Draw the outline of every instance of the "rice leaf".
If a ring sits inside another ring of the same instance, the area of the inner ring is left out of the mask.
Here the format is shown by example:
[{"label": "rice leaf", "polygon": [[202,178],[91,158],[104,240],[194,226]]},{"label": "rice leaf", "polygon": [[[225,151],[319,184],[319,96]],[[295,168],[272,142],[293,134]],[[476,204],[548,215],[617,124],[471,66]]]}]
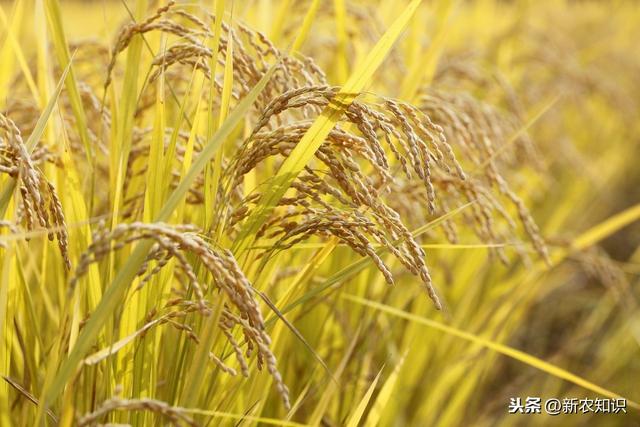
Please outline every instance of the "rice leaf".
[{"label": "rice leaf", "polygon": [[359,427],[363,415],[369,403],[374,392],[378,382],[384,369],[384,366],[378,373],[370,385],[367,391],[353,411],[350,416],[346,424],[347,427]]},{"label": "rice leaf", "polygon": [[308,9],[305,15],[303,22],[297,35],[293,43],[291,48],[291,52],[298,52],[307,38],[313,24],[320,4],[320,0],[312,0],[311,4]]},{"label": "rice leaf", "polygon": [[[50,116],[57,102],[66,78],[71,69],[72,56],[66,66],[54,92],[48,102],[47,105],[39,117],[33,130],[25,144],[29,153],[33,151],[36,145],[40,140],[44,132]],[[17,183],[14,178],[10,178],[5,184],[0,195],[0,218],[4,217],[9,202],[15,189]]]},{"label": "rice leaf", "polygon": [[310,417],[308,424],[312,426],[319,426],[323,416],[330,402],[336,395],[340,379],[343,374],[352,355],[358,341],[361,330],[362,328],[358,327],[338,366],[335,370],[334,375],[335,381],[331,381],[324,390],[320,398],[318,403]]},{"label": "rice leaf", "polygon": [[385,408],[392,397],[397,382],[399,377],[399,374],[405,362],[407,356],[408,350],[407,350],[396,364],[391,374],[385,382],[371,409],[364,425],[366,427],[370,427],[378,425],[381,418],[385,413]]},{"label": "rice leaf", "polygon": [[84,146],[88,164],[93,167],[93,150],[90,144],[86,115],[77,85],[77,81],[72,65],[72,56],[69,50],[60,9],[60,5],[58,0],[46,0],[45,5],[47,18],[54,48],[61,66],[70,69],[66,75],[66,86],[69,96],[73,113],[76,120],[76,129]]},{"label": "rice leaf", "polygon": [[[110,316],[114,314],[123,296],[143,262],[152,245],[151,241],[142,241],[136,247],[124,266],[120,269],[110,285],[105,291],[99,304],[82,330],[76,344],[71,350],[68,356],[62,363],[50,387],[45,390],[43,404],[48,408],[61,392],[64,386],[73,374]],[[277,67],[273,66],[269,70],[237,106],[222,125],[196,159],[189,171],[165,203],[163,207],[155,221],[167,221],[187,192],[193,182],[211,159],[222,142],[242,119],[264,88]]]},{"label": "rice leaf", "polygon": [[[472,343],[492,350],[542,371],[558,378],[565,380],[602,396],[612,399],[621,399],[623,396],[591,382],[566,370],[524,352],[482,337],[469,333],[434,320],[425,318],[390,306],[382,304],[352,295],[343,295],[343,298],[407,320],[421,324]],[[640,404],[631,400],[627,399],[628,404],[635,409],[640,410]]]},{"label": "rice leaf", "polygon": [[[7,29],[7,38],[15,55],[30,91],[36,102],[40,100],[38,89],[22,49],[20,46],[14,33],[15,29],[14,26],[19,24],[20,20],[14,20],[12,21],[14,25],[9,25],[8,19],[2,7],[0,7],[0,22],[1,26]],[[22,7],[23,0],[19,0],[17,3],[18,7]],[[0,91],[0,99],[4,98]],[[0,78],[0,85],[4,84],[3,83]],[[11,51],[8,48],[7,51]]]},{"label": "rice leaf", "polygon": [[441,0],[437,2],[436,13],[437,25],[433,40],[429,47],[419,61],[416,61],[407,74],[401,89],[401,98],[409,101],[413,101],[421,86],[426,86],[430,84],[435,74],[438,62],[441,55],[449,32],[451,28],[450,22],[451,16],[457,4],[457,0]]},{"label": "rice leaf", "polygon": [[337,81],[341,83],[345,81],[348,75],[347,46],[347,17],[345,0],[334,0],[333,3],[335,15],[337,45],[335,54],[336,60],[336,65],[335,69],[337,78]]}]

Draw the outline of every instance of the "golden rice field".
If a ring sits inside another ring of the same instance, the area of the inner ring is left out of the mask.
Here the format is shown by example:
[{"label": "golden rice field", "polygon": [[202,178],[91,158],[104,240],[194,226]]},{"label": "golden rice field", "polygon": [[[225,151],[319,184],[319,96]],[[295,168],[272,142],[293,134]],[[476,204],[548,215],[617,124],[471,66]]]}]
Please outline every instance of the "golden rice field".
[{"label": "golden rice field", "polygon": [[0,0],[0,426],[444,426],[640,426],[640,6],[636,1],[502,0],[118,0]]}]

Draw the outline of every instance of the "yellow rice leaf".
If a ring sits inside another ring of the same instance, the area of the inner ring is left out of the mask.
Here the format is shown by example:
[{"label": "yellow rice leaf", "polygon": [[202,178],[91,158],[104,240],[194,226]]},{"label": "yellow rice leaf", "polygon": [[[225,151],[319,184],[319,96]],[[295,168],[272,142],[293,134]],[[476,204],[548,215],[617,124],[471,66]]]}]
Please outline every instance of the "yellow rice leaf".
[{"label": "yellow rice leaf", "polygon": [[164,318],[160,318],[152,321],[144,325],[144,326],[133,333],[102,349],[96,352],[84,359],[83,363],[87,365],[94,365],[116,353],[143,333],[164,320]]},{"label": "yellow rice leaf", "polygon": [[291,48],[291,52],[295,53],[295,52],[299,51],[302,45],[306,39],[311,28],[314,22],[316,14],[320,4],[320,0],[313,0],[306,14],[300,29],[295,39]]},{"label": "yellow rice leaf", "polygon": [[[594,393],[613,399],[618,399],[623,398],[623,396],[591,382],[579,376],[536,357],[516,349],[444,324],[435,320],[429,319],[389,306],[351,295],[343,295],[343,298],[407,320],[421,324],[494,351],[521,362],[556,377],[570,382]],[[640,404],[631,400],[627,399],[628,405],[640,411]]]},{"label": "yellow rice leaf", "polygon": [[[7,46],[11,43],[11,34],[18,34],[21,28],[22,21],[25,5],[25,1],[19,0],[13,3],[13,8],[10,19],[10,23],[3,20],[0,30],[0,56],[0,108],[4,109],[7,98],[7,93],[12,76],[15,72],[14,67],[14,51]],[[3,17],[5,15],[2,3],[0,7]],[[2,38],[5,34],[6,29],[6,37],[2,42]]]},{"label": "yellow rice leaf", "polygon": [[384,366],[378,373],[369,387],[367,391],[357,406],[352,413],[346,425],[348,427],[357,427],[359,425],[365,410],[372,396],[378,382],[384,369]]},{"label": "yellow rice leaf", "polygon": [[[42,402],[47,408],[59,396],[68,380],[70,379],[81,362],[84,356],[94,343],[100,331],[109,317],[114,313],[120,303],[125,292],[137,273],[152,245],[151,241],[146,240],[139,243],[125,264],[116,275],[111,284],[106,290],[100,302],[82,330],[76,343],[58,369],[55,377],[50,385],[44,389]],[[171,216],[197,177],[203,171],[205,166],[211,159],[222,142],[243,118],[267,84],[276,68],[272,67],[234,109],[221,127],[212,137],[196,159],[190,169],[165,203],[155,221],[167,221]]]},{"label": "yellow rice leaf", "polygon": [[406,359],[407,350],[395,367],[392,373],[386,381],[375,401],[373,406],[370,411],[365,424],[366,427],[374,426],[378,424],[380,419],[384,413],[384,409],[391,397],[399,376],[400,371]]},{"label": "yellow rice leaf", "polygon": [[430,84],[435,73],[440,56],[443,50],[447,34],[449,27],[448,22],[456,4],[456,0],[443,0],[438,3],[436,12],[438,21],[437,29],[432,42],[421,59],[414,63],[407,75],[404,81],[401,91],[401,98],[410,101],[414,98],[421,86]]},{"label": "yellow rice leaf", "polygon": [[[220,121],[214,122],[213,103],[216,93],[215,79],[218,62],[218,54],[220,43],[222,28],[222,19],[225,9],[225,0],[214,0],[214,7],[216,19],[214,25],[214,36],[211,41],[210,45],[212,54],[209,63],[212,78],[210,82],[208,103],[207,126],[207,138],[210,139],[220,123]],[[214,187],[216,181],[215,177],[221,174],[212,168],[209,163],[205,168],[204,176],[205,182],[205,192],[204,190],[205,205],[212,208],[215,204],[217,191]],[[214,215],[213,216],[214,209],[205,209],[205,224],[212,224]],[[214,165],[214,169],[219,169],[220,162],[216,161]]]},{"label": "yellow rice leaf", "polygon": [[164,162],[164,141],[166,124],[165,113],[165,103],[164,94],[165,90],[164,83],[165,76],[163,70],[158,80],[154,116],[153,130],[149,148],[149,160],[147,168],[146,185],[144,204],[143,220],[148,223],[155,217],[161,206],[164,187],[155,184],[161,181],[161,175]]},{"label": "yellow rice leaf", "polygon": [[[66,67],[58,84],[47,105],[39,117],[33,130],[25,143],[28,152],[31,153],[42,136],[45,130],[48,121],[61,93],[64,82],[71,69],[71,63],[73,58],[71,57],[69,62]],[[0,218],[4,217],[7,207],[17,183],[14,178],[10,178],[5,184],[0,195]]]},{"label": "yellow rice leaf", "polygon": [[[619,213],[612,216],[582,233],[572,241],[570,248],[557,250],[552,254],[550,262],[551,266],[556,266],[566,259],[571,253],[581,251],[594,245],[625,227],[635,222],[640,220],[640,203],[639,203]],[[539,262],[536,266],[536,271],[541,272],[549,267]]]},{"label": "yellow rice leaf", "polygon": [[[233,38],[229,37],[227,44],[225,59],[224,76],[221,98],[221,102],[218,121],[218,128],[223,123],[229,111],[232,96],[233,82],[234,84],[233,73]],[[211,203],[207,209],[209,211],[215,211],[216,199],[220,186],[222,175],[222,166],[224,155],[224,141],[223,144],[217,152],[215,158],[211,194]],[[213,224],[207,224],[208,228]],[[217,228],[221,231],[222,227]]]},{"label": "yellow rice leaf", "polygon": [[332,398],[338,393],[338,383],[351,357],[358,341],[360,331],[359,327],[351,339],[351,342],[334,374],[335,381],[331,381],[325,389],[318,403],[310,417],[308,424],[312,426],[319,426],[322,419]]},{"label": "yellow rice leaf", "polygon": [[[118,223],[123,196],[123,189],[126,167],[132,146],[133,122],[138,96],[138,80],[142,50],[143,39],[141,35],[135,35],[127,48],[126,65],[122,85],[122,97],[111,104],[118,106],[117,114],[112,116],[114,120],[115,137],[111,138],[110,173],[110,188],[112,196],[112,226]],[[142,19],[148,7],[147,0],[136,0],[136,14],[130,17],[135,21]],[[110,86],[114,90],[114,83]]]},{"label": "yellow rice leaf", "polygon": [[[9,25],[8,18],[0,5],[0,22],[1,26],[7,29],[7,38],[11,45],[13,51],[20,66],[20,68],[26,80],[27,85],[35,101],[39,102],[40,98],[38,89],[23,52],[14,33],[16,24],[19,23],[19,20],[14,20],[12,25]],[[21,5],[23,1],[20,1],[16,4]],[[0,93],[0,100],[4,98]],[[3,83],[0,78],[0,87]]]},{"label": "yellow rice leaf", "polygon": [[270,38],[276,44],[280,39],[282,35],[284,23],[290,13],[292,4],[292,0],[283,0],[281,3],[271,27]]},{"label": "yellow rice leaf", "polygon": [[336,75],[338,83],[344,82],[348,74],[347,50],[346,9],[345,0],[334,0],[335,19],[336,27],[336,37],[337,41],[336,52]]},{"label": "yellow rice leaf", "polygon": [[[59,63],[65,68],[71,64],[72,55],[69,51],[63,24],[59,1],[57,0],[45,0],[46,14],[52,39],[54,49],[57,55]],[[72,110],[76,120],[76,129],[84,146],[87,159],[89,165],[93,165],[92,147],[91,149],[86,116],[78,87],[77,82],[73,68],[70,69],[66,77],[66,87],[68,92]]]},{"label": "yellow rice leaf", "polygon": [[289,411],[286,417],[286,420],[290,420],[293,417],[307,397],[313,383],[313,378],[307,382],[305,386],[299,394],[296,400]]},{"label": "yellow rice leaf", "polygon": [[[2,267],[0,270],[0,371],[4,374],[9,374],[11,363],[10,346],[5,343],[5,337],[11,329],[11,325],[7,326],[4,319],[8,319],[9,293],[10,284],[12,279],[11,269],[14,248],[10,247],[6,249],[0,249],[0,251],[4,251],[4,255],[2,261]],[[0,423],[3,425],[10,425],[10,401],[9,388],[8,384],[0,383]]]},{"label": "yellow rice leaf", "polygon": [[582,250],[591,246],[613,234],[623,228],[639,220],[640,220],[640,203],[639,203],[611,217],[583,233],[572,242],[572,248],[576,250]]}]

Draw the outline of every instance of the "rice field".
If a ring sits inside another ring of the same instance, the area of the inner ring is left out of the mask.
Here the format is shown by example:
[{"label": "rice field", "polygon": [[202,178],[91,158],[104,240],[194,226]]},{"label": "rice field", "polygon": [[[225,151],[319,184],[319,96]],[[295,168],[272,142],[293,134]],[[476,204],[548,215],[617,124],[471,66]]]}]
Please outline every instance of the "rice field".
[{"label": "rice field", "polygon": [[640,8],[635,1],[365,0],[160,0],[0,0],[0,426],[218,426],[640,426],[640,48]]}]

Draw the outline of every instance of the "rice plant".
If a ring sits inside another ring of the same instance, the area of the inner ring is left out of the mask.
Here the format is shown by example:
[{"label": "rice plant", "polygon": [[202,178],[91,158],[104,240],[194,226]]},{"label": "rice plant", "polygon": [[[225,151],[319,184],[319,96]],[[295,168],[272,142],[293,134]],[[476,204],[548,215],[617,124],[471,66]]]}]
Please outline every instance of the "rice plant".
[{"label": "rice plant", "polygon": [[[634,43],[640,35],[640,11],[633,2],[394,0],[115,1],[17,0],[0,5],[0,425],[189,425],[368,425],[634,425],[640,421],[638,290],[640,196],[637,160],[640,156],[640,55]],[[519,413],[512,402],[533,396],[568,404],[591,399],[591,407],[554,416],[544,404],[538,413]],[[604,399],[618,410],[595,410]]]}]

